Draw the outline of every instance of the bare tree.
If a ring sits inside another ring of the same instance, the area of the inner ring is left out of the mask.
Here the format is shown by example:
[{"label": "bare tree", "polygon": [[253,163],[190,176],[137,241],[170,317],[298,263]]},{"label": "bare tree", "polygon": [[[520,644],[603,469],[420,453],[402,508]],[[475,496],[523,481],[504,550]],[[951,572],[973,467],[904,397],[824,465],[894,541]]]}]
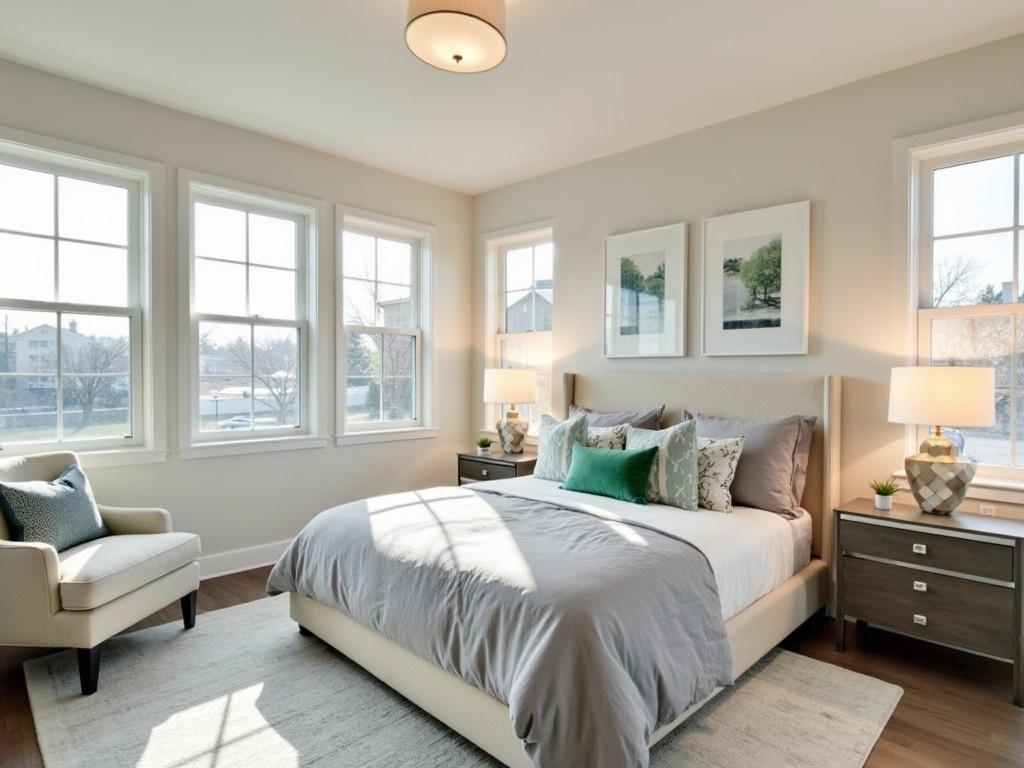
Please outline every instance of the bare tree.
[{"label": "bare tree", "polygon": [[62,351],[63,393],[69,401],[77,403],[82,409],[81,417],[75,431],[80,431],[91,425],[95,406],[99,402],[110,397],[117,378],[106,374],[128,371],[129,349],[128,339],[121,337],[88,337],[73,341],[69,338],[65,339]]},{"label": "bare tree", "polygon": [[298,395],[297,352],[294,336],[258,340],[252,353],[248,344],[239,339],[229,345],[228,352],[240,368],[253,371],[254,390],[252,394],[254,402],[267,406],[279,424],[285,425],[294,419],[293,409]]},{"label": "bare tree", "polygon": [[974,281],[981,269],[975,260],[963,254],[958,254],[956,257],[937,266],[933,274],[933,307],[950,306],[956,306],[971,303],[974,296]]}]

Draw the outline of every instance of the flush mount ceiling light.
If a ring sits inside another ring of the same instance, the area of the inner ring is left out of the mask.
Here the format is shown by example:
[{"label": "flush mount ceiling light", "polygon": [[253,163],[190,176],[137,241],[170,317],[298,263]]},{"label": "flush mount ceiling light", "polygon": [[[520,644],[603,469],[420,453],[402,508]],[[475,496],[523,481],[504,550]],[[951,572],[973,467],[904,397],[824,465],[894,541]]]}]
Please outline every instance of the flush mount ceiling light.
[{"label": "flush mount ceiling light", "polygon": [[406,29],[406,42],[410,50],[420,59],[434,67],[455,73],[480,73],[496,67],[504,60],[507,49],[505,37],[505,0],[409,0],[409,19]]}]

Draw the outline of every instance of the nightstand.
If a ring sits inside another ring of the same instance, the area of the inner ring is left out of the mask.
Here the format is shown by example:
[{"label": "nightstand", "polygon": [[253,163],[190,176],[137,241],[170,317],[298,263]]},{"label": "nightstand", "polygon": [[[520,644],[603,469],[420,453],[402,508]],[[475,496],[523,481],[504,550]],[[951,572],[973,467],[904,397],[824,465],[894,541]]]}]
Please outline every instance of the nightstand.
[{"label": "nightstand", "polygon": [[524,452],[520,454],[506,454],[502,453],[480,456],[473,453],[458,453],[458,485],[475,482],[526,476],[533,474],[537,458],[537,454]]},{"label": "nightstand", "polygon": [[1024,707],[1024,679],[1021,668],[1024,652],[1022,633],[1022,556],[1024,552],[1024,522],[966,513],[940,516],[923,513],[915,506],[895,504],[891,511],[876,510],[871,499],[858,499],[837,508],[837,651],[845,648],[846,622],[843,617],[906,635],[1010,663],[1013,667],[1013,698],[1016,705]]}]

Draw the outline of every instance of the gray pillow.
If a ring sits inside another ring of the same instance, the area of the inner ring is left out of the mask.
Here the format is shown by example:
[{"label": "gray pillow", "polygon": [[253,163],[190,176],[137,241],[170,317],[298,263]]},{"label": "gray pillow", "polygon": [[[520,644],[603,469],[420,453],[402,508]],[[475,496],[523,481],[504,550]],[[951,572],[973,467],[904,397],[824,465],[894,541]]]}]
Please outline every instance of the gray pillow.
[{"label": "gray pillow", "polygon": [[101,518],[86,476],[77,465],[71,464],[54,481],[0,482],[0,505],[14,541],[50,543],[58,552],[109,534]]},{"label": "gray pillow", "polygon": [[749,506],[788,515],[794,514],[800,506],[806,478],[811,439],[816,417],[796,415],[777,420],[757,421],[730,420],[693,413],[699,437],[718,439],[737,437],[745,438],[731,489],[734,504]]},{"label": "gray pillow", "polygon": [[646,411],[626,411],[604,412],[595,411],[574,405],[570,406],[570,418],[582,414],[586,415],[588,428],[596,428],[613,427],[627,424],[636,428],[656,430],[660,429],[665,406],[664,404]]}]

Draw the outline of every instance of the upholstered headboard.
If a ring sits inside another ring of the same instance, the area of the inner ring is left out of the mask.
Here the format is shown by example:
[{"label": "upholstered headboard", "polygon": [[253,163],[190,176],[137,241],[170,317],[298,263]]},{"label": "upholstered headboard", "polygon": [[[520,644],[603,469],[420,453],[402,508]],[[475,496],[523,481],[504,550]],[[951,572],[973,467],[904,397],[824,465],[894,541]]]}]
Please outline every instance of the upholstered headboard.
[{"label": "upholstered headboard", "polygon": [[677,423],[683,410],[737,419],[772,419],[796,414],[817,416],[802,505],[813,519],[813,553],[827,561],[832,559],[831,511],[839,502],[840,443],[839,439],[841,383],[839,376],[818,376],[798,374],[702,373],[618,373],[584,374],[562,373],[554,388],[554,409],[565,414],[570,404],[601,410],[619,410],[650,407],[666,403],[666,423]]}]

